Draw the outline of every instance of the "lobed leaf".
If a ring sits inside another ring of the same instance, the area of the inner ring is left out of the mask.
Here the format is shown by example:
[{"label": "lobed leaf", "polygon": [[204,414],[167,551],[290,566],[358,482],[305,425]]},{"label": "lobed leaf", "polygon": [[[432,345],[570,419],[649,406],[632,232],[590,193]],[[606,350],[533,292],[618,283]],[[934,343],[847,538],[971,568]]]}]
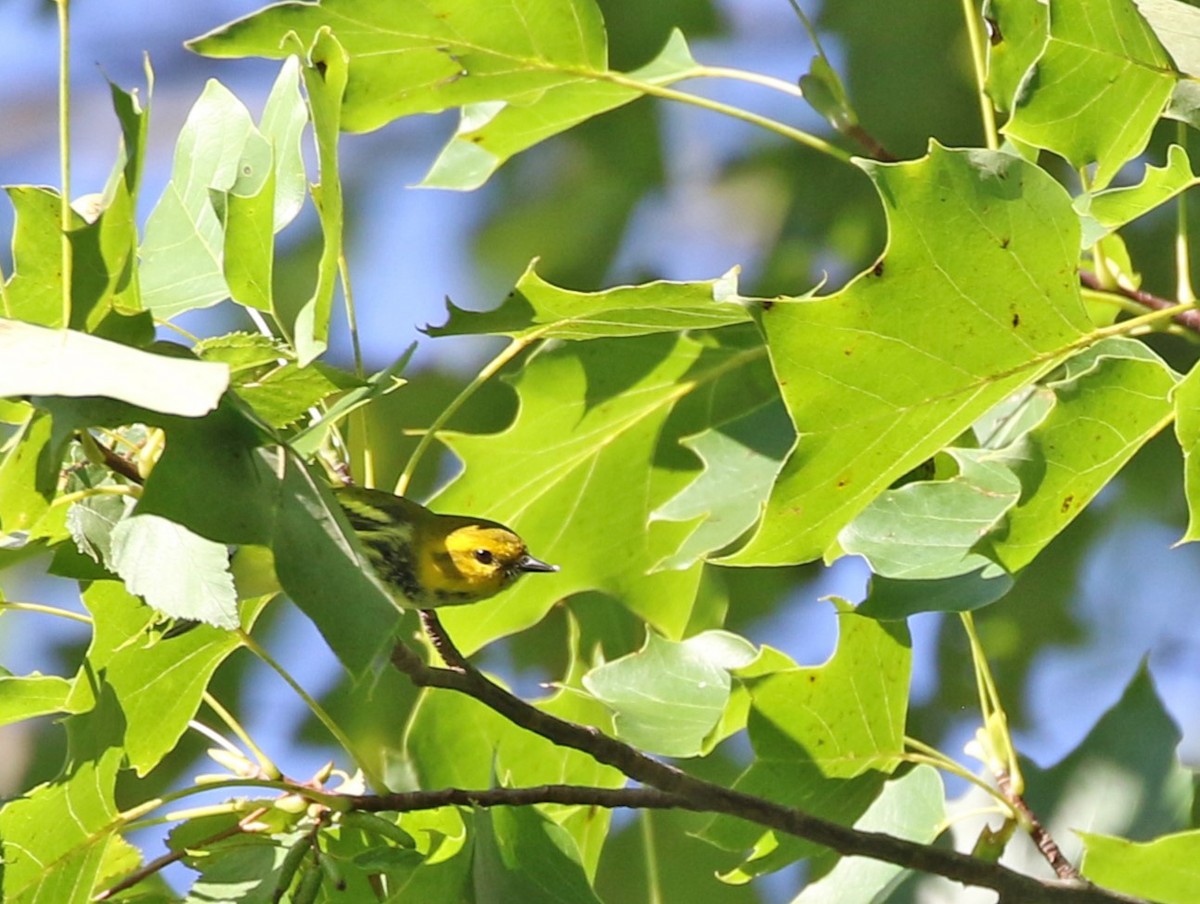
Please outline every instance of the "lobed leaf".
[{"label": "lobed leaf", "polygon": [[1109,234],[1159,207],[1188,189],[1200,183],[1200,178],[1193,174],[1188,154],[1182,146],[1173,144],[1168,149],[1167,162],[1161,167],[1147,166],[1142,181],[1134,186],[1115,188],[1079,196],[1073,204],[1080,215],[1083,231],[1082,244],[1085,250]]},{"label": "lobed leaf", "polygon": [[687,623],[695,597],[700,568],[649,574],[655,564],[678,548],[691,526],[661,522],[646,527],[651,512],[692,480],[692,465],[678,454],[677,440],[735,412],[759,405],[772,390],[759,345],[747,343],[745,334],[725,331],[722,344],[682,336],[654,335],[618,340],[597,340],[544,350],[529,361],[514,382],[521,401],[515,422],[504,432],[489,436],[445,435],[446,442],[463,461],[466,471],[431,503],[439,512],[470,512],[508,524],[520,533],[537,556],[561,566],[560,574],[529,576],[501,598],[446,612],[444,622],[462,648],[471,651],[497,637],[537,622],[561,597],[586,590],[599,590],[616,598],[670,638],[678,638]]},{"label": "lobed leaf", "polygon": [[448,303],[449,319],[443,326],[426,328],[432,337],[460,335],[505,335],[526,340],[534,338],[577,340],[635,336],[684,330],[711,329],[750,321],[750,315],[737,294],[737,269],[717,280],[688,283],[658,281],[638,286],[626,286],[592,293],[567,290],[550,284],[536,273],[534,260],[499,307],[487,312],[470,312]]},{"label": "lobed leaf", "polygon": [[893,481],[945,447],[1001,399],[1037,378],[1075,350],[1088,326],[1075,277],[1079,243],[1078,220],[1064,191],[1043,170],[1001,152],[947,150],[935,144],[923,160],[891,165],[863,163],[883,199],[892,235],[879,263],[832,296],[762,303],[759,316],[782,394],[799,437],[777,480],[756,533],[745,547],[719,561],[736,566],[805,562],[830,552],[839,531]]}]

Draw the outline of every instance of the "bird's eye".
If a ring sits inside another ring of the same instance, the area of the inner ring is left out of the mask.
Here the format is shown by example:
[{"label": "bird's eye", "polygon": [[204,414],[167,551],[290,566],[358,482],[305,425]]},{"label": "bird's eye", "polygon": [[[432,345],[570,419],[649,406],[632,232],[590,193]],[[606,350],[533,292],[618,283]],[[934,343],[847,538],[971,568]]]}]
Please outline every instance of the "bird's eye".
[{"label": "bird's eye", "polygon": [[493,553],[489,550],[485,549],[476,549],[473,554],[478,563],[485,565],[489,565],[493,563],[494,559]]}]

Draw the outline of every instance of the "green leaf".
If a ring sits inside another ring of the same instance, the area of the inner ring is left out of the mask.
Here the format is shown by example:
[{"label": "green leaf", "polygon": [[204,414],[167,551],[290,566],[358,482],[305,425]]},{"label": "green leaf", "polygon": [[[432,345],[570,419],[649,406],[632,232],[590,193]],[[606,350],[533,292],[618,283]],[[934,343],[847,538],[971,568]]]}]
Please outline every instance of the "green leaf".
[{"label": "green leaf", "polygon": [[153,89],[153,71],[146,59],[145,72],[147,80],[146,103],[142,103],[135,91],[126,91],[109,79],[110,94],[114,110],[121,128],[121,145],[118,164],[110,178],[109,191],[120,178],[131,197],[136,199],[144,163],[149,120],[148,105]]},{"label": "green leaf", "polygon": [[[124,317],[109,317],[120,303],[126,313],[139,310],[141,306],[135,269],[138,236],[134,200],[127,188],[122,174],[99,201],[100,208],[93,220],[68,232],[72,256],[72,307],[69,326],[88,333],[98,334],[111,331]],[[148,331],[147,342],[152,340],[152,332]]]},{"label": "green leaf", "polygon": [[592,889],[580,862],[578,851],[568,832],[531,807],[499,807],[492,809],[476,809],[474,815],[475,838],[474,859],[474,900],[479,904],[507,904],[516,900],[533,904],[599,904],[600,900]]},{"label": "green leaf", "polygon": [[1183,121],[1195,127],[1200,121],[1200,87],[1195,79],[1200,73],[1200,11],[1187,3],[1174,0],[1135,0],[1136,5],[1181,74],[1191,77],[1180,79],[1177,83],[1165,116]]},{"label": "green leaf", "polygon": [[1144,151],[1153,127],[1165,109],[1177,79],[1172,62],[1132,0],[1082,0],[1076,3],[1060,4],[1049,9],[1049,39],[1037,61],[1021,83],[1013,115],[1003,129],[1007,135],[1062,155],[1077,169],[1097,162],[1094,185],[1104,188],[1125,163]]},{"label": "green leaf", "polygon": [[1049,384],[1057,402],[1042,422],[1030,432],[1017,471],[1022,483],[1022,501],[1008,513],[1006,524],[991,536],[991,555],[1011,572],[1027,564],[1070,523],[1143,444],[1168,425],[1173,414],[1170,397],[1178,377],[1143,342],[1114,336],[1099,343],[1069,361],[1064,377]]},{"label": "green leaf", "polygon": [[1015,583],[1013,577],[993,562],[974,571],[949,577],[932,579],[895,579],[874,575],[870,579],[868,596],[856,609],[860,614],[879,619],[901,619],[920,612],[943,611],[958,612],[969,611],[983,607],[1005,596]]},{"label": "green leaf", "polygon": [[68,719],[71,751],[67,768],[55,782],[43,784],[6,803],[0,813],[0,836],[4,863],[2,897],[7,904],[83,904],[91,900],[93,888],[113,846],[122,844],[116,834],[119,824],[113,786],[124,755],[118,738],[123,725],[121,711],[107,693],[92,712]]},{"label": "green leaf", "polygon": [[309,193],[302,152],[302,136],[308,121],[308,111],[300,91],[300,60],[290,55],[284,62],[268,96],[259,124],[259,130],[271,144],[273,151],[273,173],[275,181],[273,231],[278,233],[296,217]]},{"label": "green leaf", "polygon": [[756,523],[784,460],[796,437],[782,402],[776,399],[742,416],[681,440],[681,444],[693,451],[705,465],[699,477],[652,513],[653,520],[680,521],[703,520],[674,553],[657,565],[655,569],[688,568],[697,560],[730,544]]},{"label": "green leaf", "polygon": [[295,34],[290,31],[286,42],[292,52],[305,52],[307,63],[302,69],[317,146],[318,182],[312,186],[312,194],[321,226],[323,242],[316,283],[312,295],[297,313],[294,328],[294,341],[300,365],[308,364],[327,349],[329,324],[339,260],[343,250],[344,207],[338,160],[338,138],[344,113],[349,57],[335,35],[327,28],[320,28],[310,43],[297,43]]},{"label": "green leaf", "polygon": [[225,196],[225,221],[224,244],[222,255],[223,275],[228,287],[230,296],[237,304],[267,312],[274,312],[272,289],[274,254],[275,174],[273,166],[268,169],[267,179],[254,191],[241,194],[236,187]]},{"label": "green leaf", "polygon": [[751,740],[759,761],[781,765],[809,762],[816,764],[827,777],[851,778],[870,770],[892,771],[899,762],[903,744],[912,649],[904,622],[878,622],[844,608],[838,613],[841,634],[836,651],[825,665],[778,671],[754,683],[751,688],[752,706],[748,725]]},{"label": "green leaf", "polygon": [[225,546],[199,536],[181,525],[153,514],[136,514],[118,523],[111,533],[111,566],[121,577],[131,592],[142,596],[153,609],[174,618],[200,621],[229,631],[239,627],[237,601]]},{"label": "green leaf", "polygon": [[238,394],[248,402],[258,416],[273,427],[287,426],[302,418],[309,410],[334,394],[362,384],[351,376],[319,362],[314,362],[305,368],[293,363],[288,363],[273,370],[260,380],[254,379],[235,384]]},{"label": "green leaf", "polygon": [[0,726],[40,716],[71,711],[68,707],[68,699],[72,685],[69,680],[58,676],[48,676],[35,673],[28,675],[0,675]]},{"label": "green leaf", "polygon": [[[729,670],[752,661],[755,655],[753,647],[744,641],[740,645],[714,644],[703,633],[681,643],[664,640],[650,632],[641,650],[594,669],[582,678],[585,688],[615,712],[614,724],[619,738],[649,753],[677,757],[696,756],[704,751],[704,741],[717,725],[730,699],[731,680]],[[734,638],[724,632],[712,632],[724,638]]]},{"label": "green leaf", "polygon": [[967,574],[993,564],[987,558],[971,551],[1001,520],[1007,511],[1016,504],[1021,492],[1020,482],[997,452],[954,448],[946,450],[957,466],[957,474],[945,480],[917,481],[879,495],[838,537],[844,552],[863,556],[874,574],[892,578],[928,580]]},{"label": "green leaf", "polygon": [[616,80],[577,78],[552,86],[528,99],[523,96],[510,102],[492,100],[463,106],[459,127],[421,182],[422,187],[461,190],[472,190],[483,185],[499,167],[516,154],[595,116],[632,102],[644,95],[642,85],[665,86],[701,74],[681,32],[675,29],[659,55],[647,65]]},{"label": "green leaf", "polygon": [[[1022,768],[1026,778],[1026,799],[1071,861],[1077,863],[1081,848],[1075,830],[1086,827],[1088,831],[1145,840],[1189,827],[1193,793],[1191,773],[1179,761],[1176,749],[1180,739],[1179,729],[1164,708],[1147,668],[1141,667],[1118,702],[1102,716],[1078,748],[1049,770],[1024,762]],[[1080,794],[1080,789],[1104,789],[1102,794]]]},{"label": "green leaf", "polygon": [[[1192,542],[1200,538],[1200,457],[1197,453],[1200,442],[1200,367],[1194,366],[1176,386],[1172,396],[1175,412],[1175,432],[1184,457],[1184,485],[1189,514],[1188,528],[1179,542]],[[0,466],[0,477],[4,474]]]},{"label": "green leaf", "polygon": [[[902,777],[886,783],[879,796],[855,824],[859,831],[880,832],[928,845],[940,834],[946,824],[945,791],[939,774],[930,766],[920,765]],[[851,901],[883,901],[907,871],[900,867],[886,862],[859,857],[841,857],[830,871],[805,887],[792,904],[834,904]]]},{"label": "green leaf", "polygon": [[404,385],[406,381],[399,376],[407,366],[418,345],[414,342],[388,367],[370,376],[364,386],[349,390],[328,407],[321,419],[308,425],[291,438],[290,445],[298,454],[307,459],[320,449],[332,428],[353,411],[389,394]]},{"label": "green leaf", "polygon": [[285,361],[293,357],[280,340],[260,334],[244,333],[232,333],[202,339],[193,346],[193,352],[203,360],[227,364],[235,377],[244,371],[276,366],[281,359]]},{"label": "green leaf", "polygon": [[749,313],[737,294],[737,269],[731,271],[720,279],[694,283],[656,282],[639,286],[626,286],[593,293],[564,290],[545,281],[534,270],[537,260],[533,261],[499,308],[486,312],[469,312],[448,302],[449,320],[445,325],[426,329],[430,336],[473,335],[504,335],[522,339],[538,338],[576,340],[641,335],[690,329],[710,329],[750,321]]},{"label": "green leaf", "polygon": [[155,354],[70,330],[54,330],[17,321],[0,319],[0,358],[6,362],[0,377],[0,396],[32,395],[85,397],[104,396],[165,413],[196,417],[214,409],[229,382],[229,370],[223,365]]},{"label": "green leaf", "polygon": [[130,496],[99,495],[86,498],[72,504],[67,513],[66,526],[79,551],[105,567],[112,568],[112,534],[116,526],[127,516],[134,505],[134,500]]},{"label": "green leaf", "polygon": [[891,165],[863,163],[884,201],[891,232],[888,248],[879,264],[830,297],[763,303],[760,316],[775,372],[799,438],[776,483],[758,531],[745,548],[720,561],[738,566],[809,561],[829,551],[839,531],[894,481],[952,441],[995,404],[1066,357],[1088,326],[1074,275],[1079,244],[1078,220],[1064,191],[1040,169],[1001,152],[947,150],[935,144],[924,160]]},{"label": "green leaf", "polygon": [[28,533],[47,511],[58,482],[59,463],[48,451],[51,444],[53,424],[52,418],[43,411],[34,411],[29,414],[17,433],[10,438],[0,464],[0,534],[11,535],[17,532]]},{"label": "green leaf", "polygon": [[353,677],[361,678],[390,646],[401,621],[399,609],[378,581],[341,510],[322,481],[318,481],[289,453],[283,463],[273,544],[277,576],[286,593],[315,624],[336,656]]},{"label": "green leaf", "polygon": [[[832,658],[823,666],[783,669],[750,684],[752,702],[747,725],[756,758],[734,785],[737,789],[849,825],[861,817],[884,784],[884,772],[895,768],[902,749],[912,651],[904,622],[876,622],[839,603],[840,640]],[[729,850],[753,848],[749,856],[727,881],[740,881],[824,850],[811,843],[763,832],[760,827],[727,817],[717,817],[704,832],[706,839]]]},{"label": "green leaf", "polygon": [[1173,144],[1168,147],[1168,160],[1161,168],[1147,165],[1143,179],[1138,185],[1106,190],[1077,197],[1073,205],[1080,214],[1083,227],[1083,249],[1088,249],[1103,237],[1157,208],[1188,189],[1200,183],[1200,177],[1194,176],[1186,150],[1181,146]]},{"label": "green leaf", "polygon": [[178,139],[171,180],[146,222],[140,271],[143,303],[159,317],[168,319],[184,311],[209,306],[229,297],[230,293],[223,274],[224,230],[212,193],[224,204],[223,195],[240,182],[248,184],[243,170],[249,169],[252,180],[266,179],[271,167],[271,146],[255,128],[244,105],[222,84],[211,79],[189,114]]},{"label": "green leaf", "polygon": [[1196,904],[1200,899],[1200,831],[1183,832],[1162,837],[1146,843],[1133,842],[1126,839],[1080,831],[1084,846],[1084,857],[1080,870],[1087,879],[1110,890],[1167,904]]},{"label": "green leaf", "polygon": [[328,0],[320,5],[294,2],[278,3],[186,43],[189,48],[204,55],[219,57],[263,56],[277,59],[289,53],[283,39],[293,31],[304,46],[309,46],[323,27],[332,30],[352,61],[342,117],[345,130],[368,131],[400,117],[491,100],[512,100],[527,104],[537,99],[545,90],[607,69],[607,52],[602,17],[592,0],[521,0],[499,5],[483,0],[468,0],[445,10],[414,0]]},{"label": "green leaf", "polygon": [[[129,764],[140,775],[145,775],[175,748],[197,711],[216,668],[241,644],[236,636],[205,624],[173,637],[150,644],[147,629],[156,617],[117,581],[94,581],[82,596],[94,618],[95,631],[87,656],[87,663],[76,682],[83,685],[88,674],[103,673],[105,684],[111,688],[124,716],[124,744]],[[252,623],[266,601],[257,599],[245,609],[247,624]],[[77,693],[77,704],[84,696]]]},{"label": "green leaf", "polygon": [[1038,0],[987,0],[984,11],[991,30],[988,55],[987,92],[997,109],[1009,113],[1021,97],[1027,73],[1041,55],[1049,38],[1047,22],[1048,6]]},{"label": "green leaf", "polygon": [[[3,287],[4,317],[55,328],[67,326],[70,313],[64,306],[62,278],[62,234],[61,197],[52,189],[30,186],[7,186],[6,190],[14,207],[15,221],[12,242],[13,272]],[[72,214],[73,228],[84,225],[82,218]]]},{"label": "green leaf", "polygon": [[731,411],[760,405],[771,388],[760,345],[742,345],[745,334],[723,330],[724,346],[683,336],[659,335],[571,344],[544,351],[533,357],[513,382],[522,401],[515,422],[504,432],[490,436],[444,435],[444,439],[465,463],[465,472],[432,502],[436,511],[471,513],[501,521],[519,532],[536,555],[561,566],[561,573],[523,580],[500,598],[446,612],[443,620],[463,650],[473,650],[495,638],[537,622],[563,596],[589,589],[607,592],[673,640],[682,634],[694,602],[699,570],[648,573],[663,557],[677,549],[691,527],[661,521],[646,528],[651,512],[693,479],[689,462],[679,460],[678,439],[715,420],[728,420]]}]

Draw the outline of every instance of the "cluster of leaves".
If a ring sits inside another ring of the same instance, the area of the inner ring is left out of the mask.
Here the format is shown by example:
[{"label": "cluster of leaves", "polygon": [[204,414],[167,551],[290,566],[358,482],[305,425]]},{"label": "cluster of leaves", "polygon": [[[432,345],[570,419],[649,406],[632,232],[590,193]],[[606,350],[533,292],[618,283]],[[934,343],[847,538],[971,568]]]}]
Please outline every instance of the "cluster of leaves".
[{"label": "cluster of leaves", "polygon": [[[103,890],[170,897],[125,836],[192,791],[117,799],[120,775],[147,776],[176,745],[203,703],[216,668],[239,647],[258,648],[249,631],[277,588],[262,581],[260,549],[271,549],[277,583],[314,623],[363,694],[405,620],[372,576],[315,463],[363,410],[399,387],[407,355],[376,375],[342,373],[321,363],[344,254],[338,134],[457,107],[461,125],[430,169],[426,186],[475,189],[518,152],[643,96],[693,103],[756,122],[867,174],[885,210],[889,240],[877,263],[836,292],[759,300],[740,295],[736,272],[705,281],[570,292],[529,269],[497,310],[477,314],[454,307],[433,336],[502,335],[510,344],[484,374],[508,364],[519,410],[500,434],[438,433],[464,467],[431,505],[506,522],[562,572],[526,581],[499,600],[446,613],[445,629],[468,654],[542,622],[561,600],[610,598],[648,628],[639,649],[603,649],[570,615],[561,688],[538,707],[605,731],[648,753],[706,764],[724,740],[744,734],[754,754],[733,787],[838,822],[931,843],[945,824],[945,790],[930,763],[963,770],[905,733],[912,652],[905,618],[920,611],[966,612],[995,602],[1151,438],[1173,425],[1185,459],[1191,540],[1200,535],[1200,377],[1175,371],[1139,337],[1191,309],[1191,297],[1119,318],[1141,296],[1121,230],[1199,182],[1182,145],[1132,187],[1109,187],[1165,116],[1199,126],[1192,82],[1200,35],[1190,8],[1175,2],[994,0],[986,95],[1006,117],[1003,148],[943,148],[900,163],[855,160],[818,137],[685,92],[676,85],[709,74],[677,32],[653,61],[629,73],[609,68],[604,23],[593,0],[436,3],[328,0],[275,5],[191,42],[201,55],[276,57],[284,62],[259,123],[217,82],[206,87],[179,136],[172,179],[140,234],[133,215],[145,153],[146,111],[135,96],[112,86],[124,147],[104,194],[83,205],[48,189],[9,188],[18,217],[0,327],[0,416],[12,427],[0,466],[0,529],[11,560],[51,548],[51,573],[80,581],[93,637],[75,676],[0,676],[0,721],[63,715],[69,750],[63,772],[0,809],[5,901],[82,901]],[[322,782],[289,782],[248,742],[257,762],[224,754],[230,781],[264,791],[181,819],[166,844],[199,873],[195,897],[312,900],[318,894],[411,895],[414,900],[589,900],[609,827],[609,811],[568,805],[476,811],[449,807],[370,816],[337,808]],[[374,789],[560,785],[619,788],[620,771],[530,734],[473,699],[427,689],[401,717],[403,728],[369,750],[328,725]],[[1083,874],[1113,889],[1187,901],[1196,877],[1159,868],[1195,854],[1189,776],[1173,757],[1177,736],[1144,674],[1079,749],[1078,760],[1105,755],[1153,784],[1132,840],[1088,834]],[[874,577],[860,606],[837,603],[840,638],[830,661],[810,667],[723,629],[733,598],[712,575],[719,568],[787,565],[861,555]],[[745,821],[721,816],[703,828],[703,842],[729,852],[724,880],[734,885],[809,856],[814,879],[798,900],[868,898],[897,882],[899,867],[849,860]],[[313,294],[292,310],[274,296],[275,238],[310,196],[323,238]],[[155,324],[231,298],[263,328],[182,345],[155,339]],[[984,693],[983,761],[1037,798],[1053,779],[1015,758],[996,700]],[[836,130],[857,135],[861,121],[827,60],[818,56],[803,86]],[[1038,162],[1047,150],[1084,173],[1075,195]],[[299,141],[310,123],[317,148],[317,182],[308,187]],[[159,613],[207,623],[181,636],[159,636]],[[1132,727],[1154,757],[1127,749]],[[1100,289],[1081,292],[1081,267]]]}]

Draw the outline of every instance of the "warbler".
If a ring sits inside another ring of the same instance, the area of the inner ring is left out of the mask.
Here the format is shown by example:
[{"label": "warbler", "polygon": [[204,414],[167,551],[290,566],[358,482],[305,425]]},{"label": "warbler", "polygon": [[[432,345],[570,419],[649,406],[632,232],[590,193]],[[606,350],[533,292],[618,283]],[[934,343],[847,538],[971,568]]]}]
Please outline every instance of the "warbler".
[{"label": "warbler", "polygon": [[523,540],[512,530],[496,522],[476,517],[437,514],[410,500],[384,491],[347,486],[334,489],[334,494],[366,552],[372,566],[397,603],[407,607],[426,608],[473,603],[493,596],[528,572],[556,572],[560,569],[530,555]]}]

